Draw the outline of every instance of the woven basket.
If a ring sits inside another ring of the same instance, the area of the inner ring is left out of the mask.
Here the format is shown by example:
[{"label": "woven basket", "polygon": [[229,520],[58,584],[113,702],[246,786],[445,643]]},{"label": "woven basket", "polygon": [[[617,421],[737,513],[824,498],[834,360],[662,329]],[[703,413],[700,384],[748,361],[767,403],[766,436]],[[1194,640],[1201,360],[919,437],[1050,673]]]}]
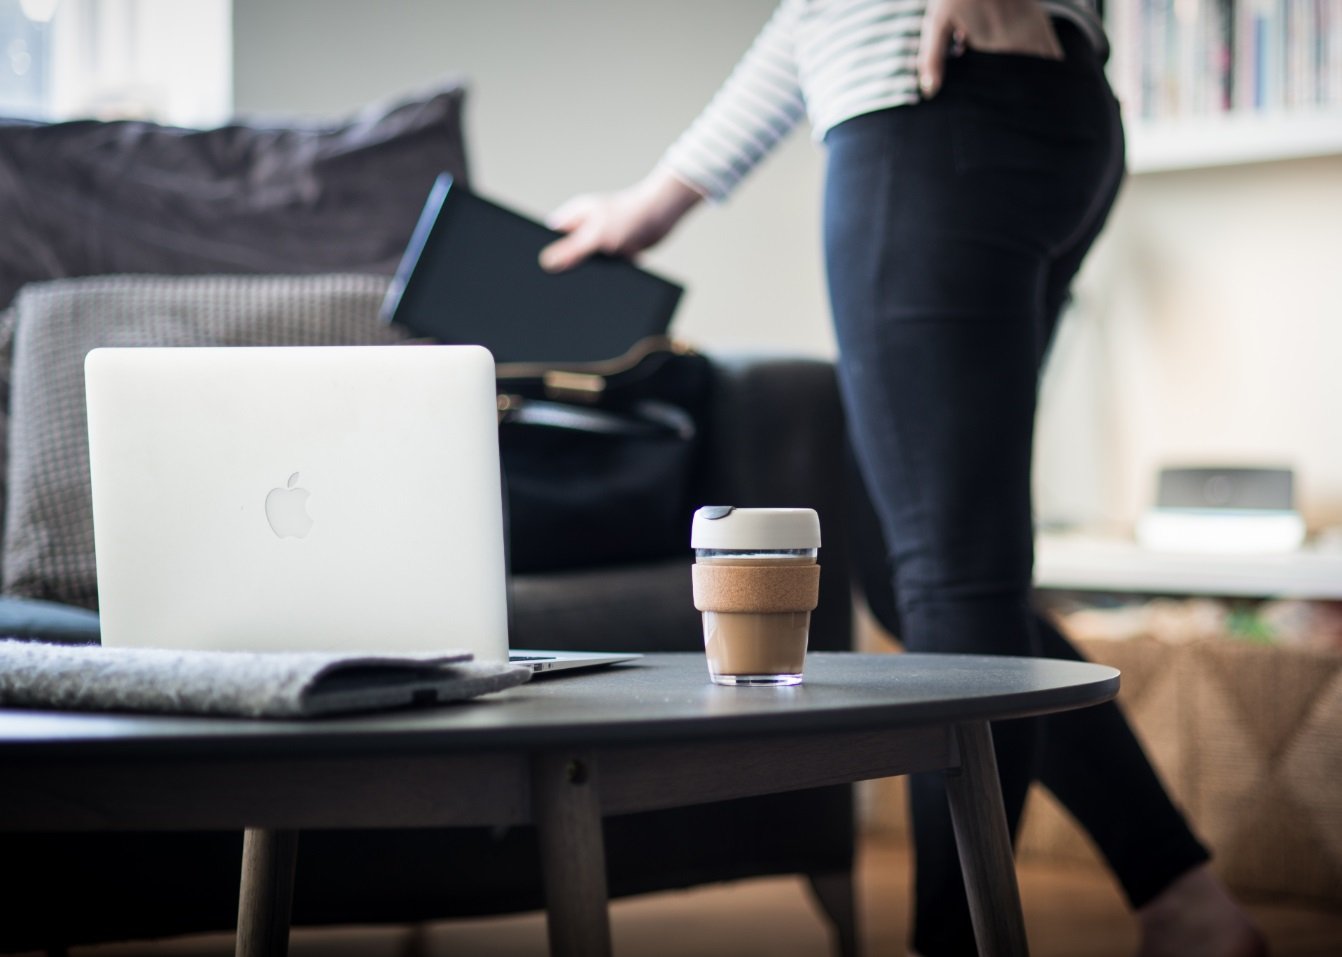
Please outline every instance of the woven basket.
[{"label": "woven basket", "polygon": [[[1092,660],[1119,668],[1123,673],[1120,701],[1167,786],[1215,857],[1213,865],[1229,885],[1241,891],[1281,894],[1342,903],[1342,654],[1291,648],[1253,646],[1220,638],[1175,646],[1144,638],[1120,641],[1078,639],[1079,648]],[[1069,816],[1043,790],[1036,787],[1029,800],[1017,850],[1023,859],[1094,861],[1099,856]]]},{"label": "woven basket", "polygon": [[[1147,637],[1116,640],[1073,638],[1087,658],[1122,670],[1120,701],[1157,770],[1201,839],[1212,849],[1214,867],[1236,891],[1313,899],[1328,904],[1342,903],[1342,653],[1250,645],[1222,638],[1173,645]],[[1092,843],[1047,791],[1035,786],[1029,798],[1016,850],[1021,860],[1104,865]],[[885,834],[908,836],[904,778],[868,782],[859,790],[861,819],[867,829]],[[895,646],[866,615],[859,618],[862,650],[887,650]]]}]

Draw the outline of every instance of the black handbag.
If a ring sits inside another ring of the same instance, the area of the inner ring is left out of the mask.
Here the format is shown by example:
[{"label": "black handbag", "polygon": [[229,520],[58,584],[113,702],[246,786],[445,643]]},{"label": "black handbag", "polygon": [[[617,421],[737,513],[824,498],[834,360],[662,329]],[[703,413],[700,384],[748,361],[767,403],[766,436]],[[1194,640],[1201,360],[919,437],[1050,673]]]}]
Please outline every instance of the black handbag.
[{"label": "black handbag", "polygon": [[682,344],[659,337],[642,341],[626,355],[604,362],[558,366],[501,363],[497,368],[501,456],[506,499],[510,571],[517,573],[551,571],[650,560],[688,554],[691,502],[711,381],[709,360]]}]

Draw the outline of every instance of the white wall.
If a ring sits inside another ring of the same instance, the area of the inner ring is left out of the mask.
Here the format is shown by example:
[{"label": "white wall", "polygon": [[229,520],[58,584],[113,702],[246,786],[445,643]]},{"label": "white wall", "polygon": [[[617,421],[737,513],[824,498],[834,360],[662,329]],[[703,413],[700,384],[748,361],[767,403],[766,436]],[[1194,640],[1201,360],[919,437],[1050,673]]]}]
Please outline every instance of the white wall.
[{"label": "white wall", "polygon": [[[1078,285],[1076,310],[1063,330],[1044,392],[1037,473],[1041,517],[1131,522],[1150,496],[1154,469],[1164,462],[1282,462],[1299,468],[1302,505],[1314,528],[1342,521],[1342,160],[1337,158],[1133,178]],[[471,78],[466,130],[478,188],[525,210],[542,214],[575,192],[620,186],[640,176],[711,95],[770,12],[775,0],[234,0],[235,105],[241,113],[336,115],[455,71]],[[832,356],[819,243],[821,155],[800,130],[725,206],[698,211],[648,262],[690,286],[676,332],[703,347],[756,347]]]},{"label": "white wall", "polygon": [[[1283,464],[1297,469],[1297,500],[1312,528],[1342,524],[1342,156],[1188,172],[1143,175],[1130,180],[1103,246],[1087,272],[1076,325],[1085,341],[1064,357],[1071,368],[1054,372],[1088,382],[1085,390],[1073,390],[1067,400],[1088,408],[1099,443],[1101,495],[1097,515],[1128,522],[1150,499],[1159,465],[1212,463]],[[1044,435],[1056,447],[1061,439],[1056,429]],[[1050,406],[1046,414],[1062,418],[1067,410]]]}]

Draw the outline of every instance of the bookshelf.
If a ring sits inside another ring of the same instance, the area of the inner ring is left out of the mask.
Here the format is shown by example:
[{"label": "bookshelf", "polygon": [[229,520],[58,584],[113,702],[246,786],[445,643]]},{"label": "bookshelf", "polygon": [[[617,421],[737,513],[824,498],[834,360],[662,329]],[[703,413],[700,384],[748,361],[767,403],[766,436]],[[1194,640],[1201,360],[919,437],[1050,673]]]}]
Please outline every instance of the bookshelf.
[{"label": "bookshelf", "polygon": [[1231,114],[1160,121],[1128,119],[1127,126],[1129,169],[1135,173],[1157,172],[1342,154],[1342,108],[1296,110],[1284,115]]},{"label": "bookshelf", "polygon": [[1108,0],[1106,17],[1113,47],[1108,73],[1125,112],[1130,170],[1141,173],[1342,154],[1342,0]]}]

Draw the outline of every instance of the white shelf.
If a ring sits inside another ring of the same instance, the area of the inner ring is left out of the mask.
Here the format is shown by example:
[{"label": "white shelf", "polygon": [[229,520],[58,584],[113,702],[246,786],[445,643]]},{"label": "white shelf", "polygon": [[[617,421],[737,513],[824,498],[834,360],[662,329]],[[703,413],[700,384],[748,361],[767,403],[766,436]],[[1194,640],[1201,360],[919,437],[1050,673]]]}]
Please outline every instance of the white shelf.
[{"label": "white shelf", "polygon": [[1226,114],[1155,121],[1126,119],[1128,166],[1132,173],[1159,172],[1342,154],[1342,108],[1256,114]]},{"label": "white shelf", "polygon": [[1070,590],[1265,598],[1342,599],[1342,548],[1309,546],[1285,554],[1233,555],[1157,552],[1146,549],[1127,539],[1080,535],[1040,534],[1036,540],[1035,587]]}]

